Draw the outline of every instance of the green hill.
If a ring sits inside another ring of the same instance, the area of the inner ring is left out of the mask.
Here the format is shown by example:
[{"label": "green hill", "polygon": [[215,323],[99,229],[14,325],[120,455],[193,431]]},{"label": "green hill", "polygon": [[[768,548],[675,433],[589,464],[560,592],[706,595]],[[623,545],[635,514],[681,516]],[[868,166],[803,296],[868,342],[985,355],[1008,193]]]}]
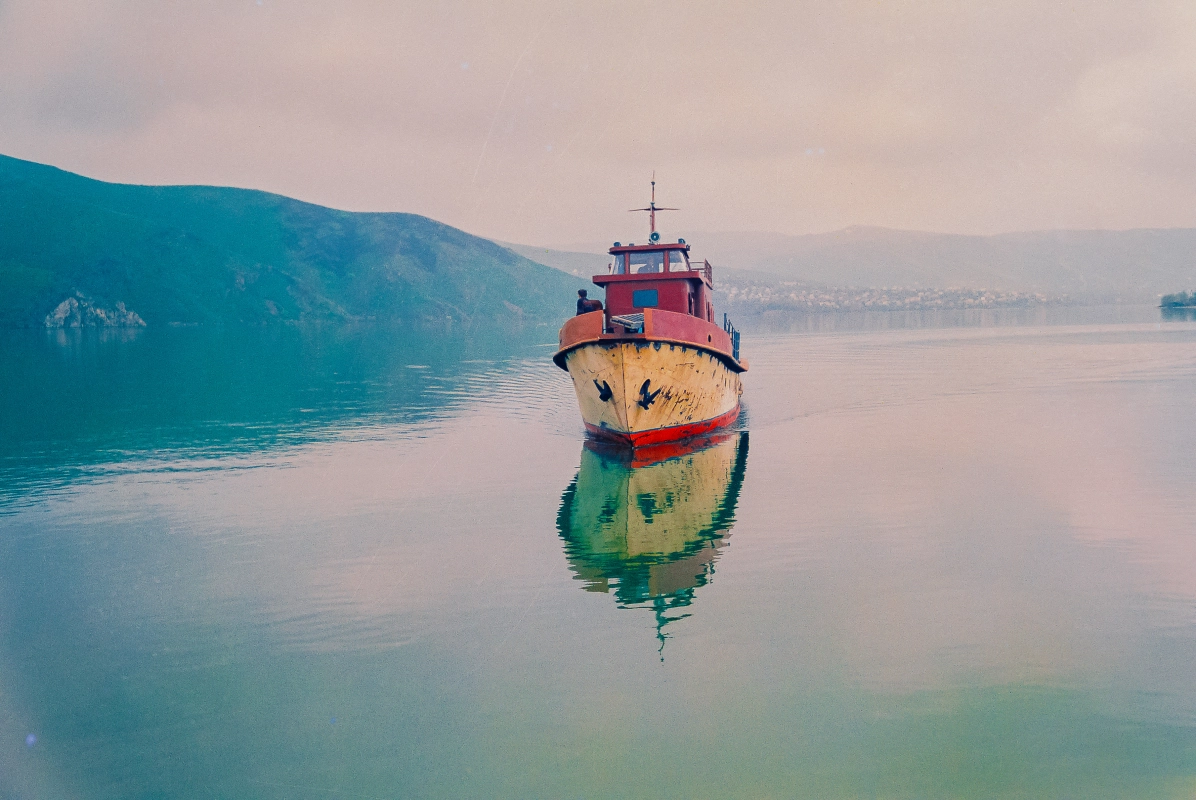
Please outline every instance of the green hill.
[{"label": "green hill", "polygon": [[41,326],[57,310],[59,319],[72,310],[61,304],[75,297],[75,308],[90,309],[92,322],[126,312],[148,324],[344,319],[378,319],[414,324],[453,321],[560,321],[572,312],[576,289],[588,283],[529,260],[495,244],[421,216],[397,213],[356,213],[334,210],[259,191],[201,186],[153,187],[105,183],[32,162],[0,157],[0,327]]}]

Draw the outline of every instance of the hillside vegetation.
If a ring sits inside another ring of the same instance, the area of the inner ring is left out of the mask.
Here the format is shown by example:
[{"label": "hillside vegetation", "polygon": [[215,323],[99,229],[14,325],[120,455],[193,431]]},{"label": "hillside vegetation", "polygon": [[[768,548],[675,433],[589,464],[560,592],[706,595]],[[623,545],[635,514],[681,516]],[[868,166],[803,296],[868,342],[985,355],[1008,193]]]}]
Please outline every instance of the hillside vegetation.
[{"label": "hillside vegetation", "polygon": [[330,209],[259,191],[199,186],[153,187],[104,183],[40,164],[0,157],[0,327],[29,326],[111,320],[143,320],[146,325],[287,320],[378,319],[414,324],[451,321],[557,322],[572,313],[576,289],[587,283],[529,260],[491,242],[421,216],[396,213],[354,213]]}]

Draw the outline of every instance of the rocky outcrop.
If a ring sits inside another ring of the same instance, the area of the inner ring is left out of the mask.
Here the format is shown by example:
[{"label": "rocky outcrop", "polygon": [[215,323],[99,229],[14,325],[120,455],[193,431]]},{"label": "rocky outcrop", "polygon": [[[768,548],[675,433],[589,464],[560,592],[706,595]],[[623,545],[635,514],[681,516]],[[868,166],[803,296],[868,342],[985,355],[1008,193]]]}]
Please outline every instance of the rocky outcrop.
[{"label": "rocky outcrop", "polygon": [[111,307],[107,307],[77,291],[74,296],[66,298],[49,314],[45,317],[44,324],[46,328],[118,327],[145,327],[146,323],[136,312],[126,308],[124,302],[117,302]]}]

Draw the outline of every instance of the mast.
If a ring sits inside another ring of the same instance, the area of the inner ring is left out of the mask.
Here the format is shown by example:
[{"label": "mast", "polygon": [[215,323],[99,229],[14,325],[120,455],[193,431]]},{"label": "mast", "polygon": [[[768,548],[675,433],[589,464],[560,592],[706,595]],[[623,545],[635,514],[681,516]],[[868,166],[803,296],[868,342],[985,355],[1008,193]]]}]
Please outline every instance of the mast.
[{"label": "mast", "polygon": [[649,240],[653,243],[657,242],[660,237],[656,229],[655,220],[656,211],[681,210],[676,208],[662,207],[655,206],[655,174],[653,170],[651,185],[651,196],[650,205],[644,208],[630,209],[631,212],[645,211],[649,212],[650,226],[650,235]]}]

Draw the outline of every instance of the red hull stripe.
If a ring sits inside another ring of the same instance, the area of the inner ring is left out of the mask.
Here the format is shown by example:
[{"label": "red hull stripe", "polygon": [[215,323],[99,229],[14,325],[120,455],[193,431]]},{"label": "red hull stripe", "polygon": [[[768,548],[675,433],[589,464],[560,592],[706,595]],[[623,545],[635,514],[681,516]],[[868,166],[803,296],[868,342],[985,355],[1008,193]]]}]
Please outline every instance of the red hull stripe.
[{"label": "red hull stripe", "polygon": [[587,431],[595,436],[629,444],[633,447],[650,445],[679,440],[703,434],[731,424],[736,420],[740,412],[738,403],[735,408],[718,417],[699,422],[629,433],[616,431],[585,423]]}]

